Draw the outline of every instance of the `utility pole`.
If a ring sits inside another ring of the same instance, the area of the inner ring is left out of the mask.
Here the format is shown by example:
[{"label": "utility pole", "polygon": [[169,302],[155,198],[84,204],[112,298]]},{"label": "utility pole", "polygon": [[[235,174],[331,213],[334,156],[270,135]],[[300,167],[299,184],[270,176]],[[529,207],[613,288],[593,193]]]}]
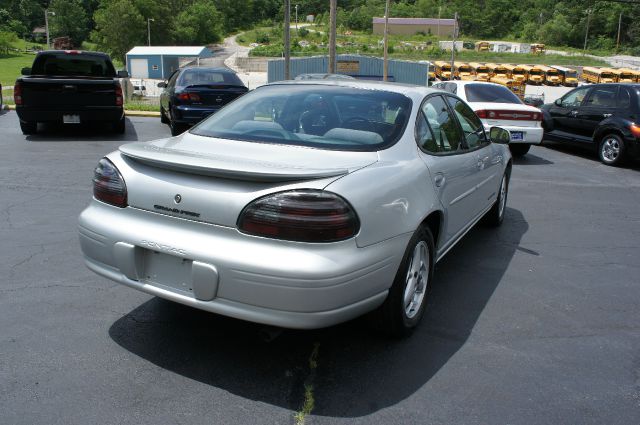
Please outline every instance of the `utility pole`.
[{"label": "utility pole", "polygon": [[285,80],[290,80],[290,0],[285,0],[284,3],[284,14],[285,12],[284,21],[284,76]]},{"label": "utility pole", "polygon": [[620,50],[619,49],[620,39],[621,30],[621,26],[622,12],[620,12],[619,16],[618,29],[616,47],[616,51]]},{"label": "utility pole", "polygon": [[298,35],[298,4],[296,4],[295,7],[295,21],[296,31],[296,35]]},{"label": "utility pole", "polygon": [[337,0],[330,0],[330,20],[329,43],[329,54],[328,73],[336,73],[336,22],[337,4]]},{"label": "utility pole", "polygon": [[383,42],[383,81],[388,81],[388,28],[389,10],[390,0],[386,0],[385,5],[385,20]]},{"label": "utility pole", "polygon": [[591,9],[587,9],[587,19],[584,44],[583,50],[583,54],[586,54],[586,52],[588,37],[589,28],[590,18],[592,11]]},{"label": "utility pole", "polygon": [[438,11],[438,16],[437,31],[437,35],[439,41],[440,33],[440,27],[441,11],[441,7],[439,4]]},{"label": "utility pole", "polygon": [[48,15],[55,16],[55,12],[51,11],[48,11],[48,9],[45,9],[45,29],[46,33],[47,49],[51,48],[50,43],[49,28],[48,19]]},{"label": "utility pole", "polygon": [[450,80],[454,80],[454,73],[455,51],[455,46],[457,34],[458,22],[458,14],[459,13],[455,12],[454,17],[454,25],[453,29],[452,46],[451,63],[450,76]]},{"label": "utility pole", "polygon": [[150,23],[151,21],[155,22],[156,21],[152,18],[148,18],[147,20],[148,28],[148,46],[151,46],[150,31]]}]

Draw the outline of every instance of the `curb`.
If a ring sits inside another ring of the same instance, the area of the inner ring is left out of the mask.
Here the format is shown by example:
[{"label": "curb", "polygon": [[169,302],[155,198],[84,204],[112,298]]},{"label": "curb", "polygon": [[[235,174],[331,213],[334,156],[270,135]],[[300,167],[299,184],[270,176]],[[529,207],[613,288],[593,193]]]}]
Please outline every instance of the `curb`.
[{"label": "curb", "polygon": [[[159,112],[149,111],[141,111],[129,110],[125,110],[125,116],[146,117],[159,117],[160,113]],[[15,105],[6,105],[6,104],[2,107],[7,110],[15,110]]]}]

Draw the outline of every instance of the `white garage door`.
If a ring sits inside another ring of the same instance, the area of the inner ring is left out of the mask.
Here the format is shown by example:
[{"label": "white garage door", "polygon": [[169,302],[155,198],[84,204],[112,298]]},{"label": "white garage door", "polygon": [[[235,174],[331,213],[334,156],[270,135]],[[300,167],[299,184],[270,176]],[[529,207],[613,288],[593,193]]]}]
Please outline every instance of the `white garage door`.
[{"label": "white garage door", "polygon": [[131,77],[136,78],[148,78],[148,59],[131,59]]}]

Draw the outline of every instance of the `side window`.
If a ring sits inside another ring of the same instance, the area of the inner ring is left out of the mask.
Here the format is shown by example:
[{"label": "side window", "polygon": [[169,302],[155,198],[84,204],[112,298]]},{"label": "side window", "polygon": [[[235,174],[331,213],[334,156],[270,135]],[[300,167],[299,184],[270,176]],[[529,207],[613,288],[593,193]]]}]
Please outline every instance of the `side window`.
[{"label": "side window", "polygon": [[617,103],[617,107],[622,109],[626,109],[630,108],[631,104],[631,99],[629,91],[624,87],[620,87],[618,94]]},{"label": "side window", "polygon": [[[423,131],[422,138],[418,140],[422,149],[431,153],[445,153],[454,152],[462,149],[460,143],[463,138],[455,118],[451,114],[444,100],[441,96],[432,96],[425,101],[421,108],[422,115],[426,118],[426,122],[431,132]],[[421,125],[426,123],[419,123],[416,124]]]},{"label": "side window", "polygon": [[617,87],[615,86],[606,86],[604,87],[596,87],[591,91],[586,103],[586,106],[590,106],[602,108],[612,108],[616,107]]},{"label": "side window", "polygon": [[436,143],[436,140],[424,114],[420,111],[418,114],[415,130],[416,140],[419,146],[424,150],[430,152],[439,152],[439,149]]},{"label": "side window", "polygon": [[453,83],[447,83],[447,91],[448,91],[454,94],[457,94],[457,85]]},{"label": "side window", "polygon": [[469,149],[473,149],[482,145],[488,143],[485,134],[483,124],[471,108],[466,103],[459,99],[447,95],[447,100],[455,113],[462,128],[467,147]]},{"label": "side window", "polygon": [[583,101],[586,96],[587,92],[589,91],[590,87],[583,87],[585,88],[580,88],[573,91],[569,93],[561,99],[561,106],[569,108],[570,107],[579,107]]},{"label": "side window", "polygon": [[175,71],[169,78],[167,86],[171,88],[175,86],[175,83],[177,79],[179,72],[177,71]]}]

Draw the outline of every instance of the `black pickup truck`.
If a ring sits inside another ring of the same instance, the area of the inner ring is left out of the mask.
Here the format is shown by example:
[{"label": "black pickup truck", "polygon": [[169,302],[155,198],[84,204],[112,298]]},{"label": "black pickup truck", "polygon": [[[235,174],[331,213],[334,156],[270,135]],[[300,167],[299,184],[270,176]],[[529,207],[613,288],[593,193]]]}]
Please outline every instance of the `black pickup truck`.
[{"label": "black pickup truck", "polygon": [[97,122],[110,122],[115,132],[124,133],[125,127],[122,87],[117,79],[129,77],[126,71],[116,71],[108,55],[104,53],[72,50],[52,50],[38,53],[31,68],[22,68],[23,77],[18,78],[14,86],[14,98],[22,132],[26,135],[36,133],[38,122],[74,124]]}]

